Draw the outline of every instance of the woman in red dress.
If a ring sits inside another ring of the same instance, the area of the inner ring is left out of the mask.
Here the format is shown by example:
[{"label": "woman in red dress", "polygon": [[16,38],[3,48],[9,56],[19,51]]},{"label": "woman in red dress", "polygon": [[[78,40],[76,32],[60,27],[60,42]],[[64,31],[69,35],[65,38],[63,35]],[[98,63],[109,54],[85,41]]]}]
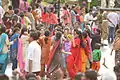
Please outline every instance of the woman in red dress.
[{"label": "woman in red dress", "polygon": [[80,49],[81,35],[81,31],[80,31],[76,29],[75,31],[74,29],[74,37],[76,38],[73,38],[71,48],[71,54],[72,55],[68,56],[67,61],[67,67],[69,74],[69,76],[73,79],[75,76],[77,72],[81,72],[82,70],[82,63]]}]

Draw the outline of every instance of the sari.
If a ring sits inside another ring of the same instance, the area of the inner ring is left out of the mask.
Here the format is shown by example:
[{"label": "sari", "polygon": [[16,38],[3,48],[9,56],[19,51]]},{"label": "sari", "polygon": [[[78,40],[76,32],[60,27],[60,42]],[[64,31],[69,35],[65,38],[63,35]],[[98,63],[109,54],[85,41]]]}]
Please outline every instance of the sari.
[{"label": "sari", "polygon": [[10,47],[10,58],[12,62],[13,66],[12,65],[12,70],[15,70],[17,67],[17,62],[18,64],[17,59],[18,47],[18,40],[19,34],[16,33],[14,34],[13,35],[10,39],[10,41],[14,41],[16,38],[16,40]]},{"label": "sari", "polygon": [[0,74],[4,74],[7,66],[8,58],[8,53],[7,55],[8,51],[7,49],[7,52],[5,47],[7,38],[8,37],[7,34],[3,33],[0,35]]},{"label": "sari", "polygon": [[85,49],[83,48],[81,48],[81,52],[82,60],[82,72],[86,72],[87,61],[88,61],[85,51]]},{"label": "sari", "polygon": [[27,55],[27,48],[29,43],[28,39],[30,38],[26,35],[27,36],[22,35],[20,39],[19,37],[18,44],[18,51],[17,58],[19,65],[20,71],[23,72],[24,70],[26,57]]},{"label": "sari", "polygon": [[48,40],[46,45],[44,38],[45,40],[45,37],[41,37],[43,38],[40,38],[39,42],[40,42],[42,49],[41,62],[41,76],[45,75],[42,73],[44,73],[45,65],[47,64],[49,57],[50,50],[51,44],[51,39],[52,38],[48,37],[47,36]]},{"label": "sari", "polygon": [[[49,55],[50,53],[49,59],[47,63],[48,70],[48,74],[52,74],[50,73],[54,74],[50,76],[50,80],[59,80],[60,79],[60,75],[63,75],[64,71],[63,64],[63,60],[61,52],[62,45],[61,47],[61,41],[59,40],[57,41],[55,41],[53,47],[54,48],[50,51]],[[60,69],[60,73],[59,71]]]},{"label": "sari", "polygon": [[80,44],[80,39],[79,38],[75,38],[74,41],[75,41],[75,45],[74,47],[72,43],[71,48],[71,52],[72,54],[67,57],[67,67],[69,75],[71,78],[74,78],[77,72],[81,72],[82,70],[82,62],[81,57]]}]

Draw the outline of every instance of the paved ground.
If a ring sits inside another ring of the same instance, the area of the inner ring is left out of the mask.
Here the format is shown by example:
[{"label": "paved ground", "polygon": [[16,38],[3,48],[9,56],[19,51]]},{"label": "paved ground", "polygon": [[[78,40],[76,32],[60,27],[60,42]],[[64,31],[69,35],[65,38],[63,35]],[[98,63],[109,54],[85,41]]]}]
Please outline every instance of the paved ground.
[{"label": "paved ground", "polygon": [[[108,68],[107,68],[102,65],[101,66],[99,73],[101,76],[107,72],[112,74],[114,76],[113,68],[115,64],[114,58],[115,54],[114,51],[112,57],[110,54],[111,50],[111,46],[109,45],[107,46],[105,46],[101,48],[102,54],[101,64],[102,64],[105,57],[106,65]],[[10,78],[12,76],[12,72],[11,67],[13,65],[9,64],[8,64],[6,72],[6,73]],[[107,43],[106,40],[105,43]],[[100,77],[99,76],[99,78],[100,78]]]}]

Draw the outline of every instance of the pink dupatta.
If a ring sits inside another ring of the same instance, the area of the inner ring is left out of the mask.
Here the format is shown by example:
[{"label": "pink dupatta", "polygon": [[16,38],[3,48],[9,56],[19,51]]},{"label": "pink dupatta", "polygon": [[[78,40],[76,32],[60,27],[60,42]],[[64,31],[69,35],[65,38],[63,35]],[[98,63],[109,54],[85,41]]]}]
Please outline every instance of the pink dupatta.
[{"label": "pink dupatta", "polygon": [[25,64],[25,62],[23,60],[23,55],[22,51],[23,53],[22,46],[22,40],[20,38],[18,41],[18,56],[17,54],[18,58],[17,57],[19,65],[20,72],[22,72],[24,68]]}]

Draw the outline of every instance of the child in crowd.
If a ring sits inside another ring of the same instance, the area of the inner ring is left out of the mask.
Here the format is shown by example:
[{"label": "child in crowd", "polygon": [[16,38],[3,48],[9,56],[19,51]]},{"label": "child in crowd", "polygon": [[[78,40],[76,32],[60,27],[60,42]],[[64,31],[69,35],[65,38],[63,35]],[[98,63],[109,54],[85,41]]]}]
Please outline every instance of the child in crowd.
[{"label": "child in crowd", "polygon": [[102,46],[98,43],[95,44],[95,49],[93,51],[93,59],[92,66],[92,70],[94,70],[98,72],[100,68],[100,64],[101,56],[100,46]]}]

